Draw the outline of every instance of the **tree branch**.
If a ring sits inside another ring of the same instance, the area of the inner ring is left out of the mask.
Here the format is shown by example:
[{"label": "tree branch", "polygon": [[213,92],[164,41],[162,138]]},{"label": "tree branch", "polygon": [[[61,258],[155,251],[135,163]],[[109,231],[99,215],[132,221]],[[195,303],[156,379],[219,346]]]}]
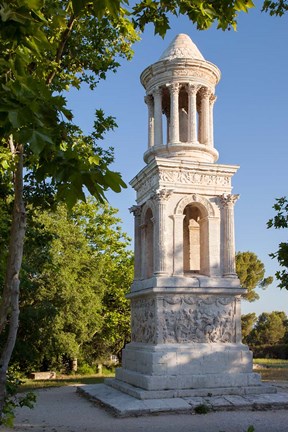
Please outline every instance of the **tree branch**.
[{"label": "tree branch", "polygon": [[[62,34],[61,40],[56,53],[56,57],[55,60],[58,65],[60,64],[64,49],[69,38],[74,24],[76,20],[76,16],[72,15],[69,20],[67,24],[67,27]],[[47,85],[51,85],[52,82],[56,74],[56,70],[54,69],[48,76],[46,83]]]}]

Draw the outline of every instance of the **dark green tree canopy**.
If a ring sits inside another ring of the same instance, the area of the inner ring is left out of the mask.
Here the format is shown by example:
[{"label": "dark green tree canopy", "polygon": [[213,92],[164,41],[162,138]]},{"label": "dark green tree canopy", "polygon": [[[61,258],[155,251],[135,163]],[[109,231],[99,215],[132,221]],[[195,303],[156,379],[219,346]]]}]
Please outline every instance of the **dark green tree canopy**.
[{"label": "dark green tree canopy", "polygon": [[[281,290],[283,288],[288,290],[288,242],[281,242],[279,245],[278,251],[269,255],[273,258],[276,258],[279,264],[283,269],[276,272],[276,279],[279,281],[278,286]],[[281,197],[283,198],[276,199],[276,204],[274,204],[273,208],[276,212],[276,215],[267,222],[267,228],[272,228],[273,227],[277,229],[284,228],[288,229],[288,201],[286,197]]]},{"label": "dark green tree canopy", "polygon": [[254,313],[243,314],[241,317],[241,323],[242,333],[243,343],[247,343],[247,338],[253,329],[255,322],[256,324],[257,319],[257,315],[253,312]]},{"label": "dark green tree canopy", "polygon": [[[83,361],[89,351],[89,360],[94,361],[101,352],[100,347],[104,345],[108,354],[117,354],[129,336],[129,306],[124,294],[129,291],[133,276],[132,253],[127,248],[131,243],[120,227],[120,220],[116,215],[117,211],[106,204],[101,205],[91,198],[85,202],[77,202],[72,211],[68,211],[65,205],[58,205],[55,211],[41,211],[28,207],[28,227],[25,244],[21,277],[22,281],[20,325],[13,360],[20,363],[23,370],[50,368],[61,368],[64,359],[78,358]],[[96,346],[94,342],[95,337],[101,346]],[[120,347],[115,352],[115,346]]]},{"label": "dark green tree canopy", "polygon": [[285,312],[274,311],[269,313],[264,312],[260,314],[254,327],[250,333],[246,338],[247,342],[252,345],[261,345],[268,344],[272,345],[274,344],[281,343],[287,331],[287,317]]},{"label": "dark green tree canopy", "polygon": [[236,252],[236,271],[239,278],[242,287],[247,289],[247,294],[243,295],[245,299],[251,302],[259,299],[259,295],[255,292],[255,288],[258,286],[262,288],[268,287],[273,281],[273,277],[265,277],[265,268],[263,263],[259,259],[255,253],[247,251],[248,252]]}]

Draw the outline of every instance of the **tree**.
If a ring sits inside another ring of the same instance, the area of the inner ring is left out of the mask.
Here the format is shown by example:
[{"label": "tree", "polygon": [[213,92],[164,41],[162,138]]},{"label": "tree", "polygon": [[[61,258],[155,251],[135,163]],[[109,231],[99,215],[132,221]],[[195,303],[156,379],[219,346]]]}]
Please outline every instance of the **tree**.
[{"label": "tree", "polygon": [[282,312],[274,311],[270,313],[263,312],[265,313],[260,314],[254,327],[250,334],[247,337],[247,341],[249,344],[256,345],[270,344],[271,345],[281,342],[286,332],[286,327],[285,323],[287,319],[286,313]]},{"label": "tree", "polygon": [[118,192],[125,186],[119,174],[111,172],[108,167],[113,159],[112,151],[104,152],[96,143],[103,138],[104,132],[116,126],[112,117],[106,118],[101,110],[97,110],[94,132],[86,137],[79,128],[71,123],[72,116],[66,106],[66,100],[58,93],[71,86],[80,87],[81,83],[88,82],[93,88],[99,79],[104,78],[108,70],[117,68],[118,64],[114,59],[118,55],[129,58],[131,54],[130,45],[137,37],[130,23],[121,11],[104,17],[104,10],[98,10],[98,16],[88,3],[84,9],[76,8],[78,2],[65,1],[13,0],[0,6],[0,43],[2,58],[0,69],[0,126],[1,146],[0,150],[1,178],[8,177],[14,197],[10,240],[8,250],[7,267],[0,309],[0,333],[6,336],[6,342],[0,358],[0,415],[5,398],[6,372],[16,339],[19,313],[19,276],[22,260],[26,221],[24,192],[29,199],[66,201],[71,207],[78,198],[85,199],[84,186],[98,199],[103,200],[106,188],[111,188]]},{"label": "tree", "polygon": [[[285,269],[276,272],[276,278],[279,282],[278,286],[280,289],[284,288],[288,291],[288,242],[281,242],[279,245],[278,251],[269,255],[273,258],[277,258],[279,265]],[[277,229],[284,228],[288,228],[288,201],[286,197],[281,197],[283,198],[276,199],[276,203],[273,207],[277,214],[271,219],[267,223],[267,228],[272,228],[273,227]]]},{"label": "tree", "polygon": [[[101,345],[107,345],[114,354],[111,342],[107,344],[107,313],[117,316],[117,322],[109,321],[110,338],[116,336],[118,344],[127,337],[126,329],[123,330],[122,320],[129,323],[129,307],[123,293],[128,292],[132,279],[133,269],[132,254],[127,248],[130,242],[119,226],[120,220],[115,216],[116,210],[107,205],[99,205],[91,198],[85,203],[78,202],[70,212],[65,205],[58,205],[55,212],[28,209],[29,222],[25,244],[21,276],[22,282],[22,292],[20,302],[21,314],[18,335],[13,356],[14,362],[21,364],[21,370],[62,368],[64,360],[70,363],[74,359],[86,360],[87,345],[90,347],[90,357],[93,361],[97,355],[97,347],[93,348],[93,340],[96,335]],[[108,307],[106,298],[111,295],[110,303],[114,302],[114,310]]]},{"label": "tree", "polygon": [[257,320],[257,317],[255,313],[253,312],[254,313],[243,314],[241,317],[242,339],[243,338],[243,343],[247,343],[247,338],[248,336],[251,332]]},{"label": "tree", "polygon": [[282,16],[288,9],[287,1],[285,0],[271,1],[273,0],[264,0],[263,4],[262,11],[268,12],[271,16]]},{"label": "tree", "polygon": [[260,261],[255,253],[247,251],[248,252],[236,252],[236,271],[238,276],[240,280],[241,286],[247,290],[247,294],[242,297],[250,302],[252,302],[259,299],[259,295],[255,292],[255,288],[258,286],[262,288],[268,287],[273,281],[273,277],[270,276],[264,279],[265,269],[264,264]]}]

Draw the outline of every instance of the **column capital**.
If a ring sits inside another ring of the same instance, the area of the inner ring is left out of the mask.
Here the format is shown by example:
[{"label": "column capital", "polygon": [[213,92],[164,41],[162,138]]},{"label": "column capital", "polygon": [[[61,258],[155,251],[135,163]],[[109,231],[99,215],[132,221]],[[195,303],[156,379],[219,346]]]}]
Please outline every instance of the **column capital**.
[{"label": "column capital", "polygon": [[154,200],[160,203],[160,202],[167,201],[170,195],[172,194],[173,190],[171,189],[159,189],[155,191],[152,197]]},{"label": "column capital", "polygon": [[174,93],[178,94],[180,89],[180,84],[177,82],[173,82],[175,83],[171,83],[166,85],[168,88],[170,92],[170,94]]},{"label": "column capital", "polygon": [[209,100],[210,104],[211,105],[212,105],[216,102],[217,98],[217,96],[212,93],[210,96]]},{"label": "column capital", "polygon": [[210,98],[210,97],[212,93],[212,91],[207,87],[201,87],[199,91],[200,95],[204,98],[206,99],[207,97],[207,99]]},{"label": "column capital", "polygon": [[190,83],[189,82],[187,86],[188,94],[191,95],[196,95],[201,86],[199,85],[194,84]]},{"label": "column capital", "polygon": [[145,103],[149,106],[149,105],[152,106],[153,102],[153,98],[152,94],[147,94],[144,98]]},{"label": "column capital", "polygon": [[153,90],[153,95],[156,96],[162,96],[162,87],[159,86],[157,87]]},{"label": "column capital", "polygon": [[129,212],[132,213],[133,213],[134,216],[140,216],[142,211],[141,206],[137,205],[133,205],[133,206],[129,208]]},{"label": "column capital", "polygon": [[228,207],[235,204],[238,199],[239,199],[240,195],[238,194],[224,194],[220,196],[220,201],[223,207]]}]

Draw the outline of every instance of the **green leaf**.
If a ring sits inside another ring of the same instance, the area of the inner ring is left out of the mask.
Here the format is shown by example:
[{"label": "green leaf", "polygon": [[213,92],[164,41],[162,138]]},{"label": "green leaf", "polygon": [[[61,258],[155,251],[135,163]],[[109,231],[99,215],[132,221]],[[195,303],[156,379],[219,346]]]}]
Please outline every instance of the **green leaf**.
[{"label": "green leaf", "polygon": [[14,110],[8,112],[8,118],[13,128],[18,128],[22,125],[21,124],[19,120],[18,111]]},{"label": "green leaf", "polygon": [[53,141],[50,136],[44,133],[37,130],[33,130],[30,140],[31,149],[35,155],[38,155],[43,151],[47,144],[53,144]]},{"label": "green leaf", "polygon": [[85,8],[89,0],[72,0],[72,4],[74,13],[75,15],[79,15]]}]

